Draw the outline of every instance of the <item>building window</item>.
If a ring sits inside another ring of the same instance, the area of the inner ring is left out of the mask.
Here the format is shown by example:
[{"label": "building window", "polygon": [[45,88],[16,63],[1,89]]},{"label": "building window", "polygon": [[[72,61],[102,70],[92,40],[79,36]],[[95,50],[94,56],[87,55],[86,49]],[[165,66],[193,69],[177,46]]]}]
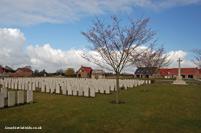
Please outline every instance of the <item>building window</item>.
[{"label": "building window", "polygon": [[84,72],[84,70],[81,71]]},{"label": "building window", "polygon": [[181,75],[183,79],[184,77],[185,79],[185,75]]},{"label": "building window", "polygon": [[188,75],[188,79],[193,79],[193,75]]}]

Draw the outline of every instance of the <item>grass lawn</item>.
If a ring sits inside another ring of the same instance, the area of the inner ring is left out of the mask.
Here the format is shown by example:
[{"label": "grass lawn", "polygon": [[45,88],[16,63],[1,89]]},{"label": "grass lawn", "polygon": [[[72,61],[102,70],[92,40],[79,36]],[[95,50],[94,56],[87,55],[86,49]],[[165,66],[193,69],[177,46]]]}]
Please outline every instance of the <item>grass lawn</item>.
[{"label": "grass lawn", "polygon": [[[21,126],[42,127],[42,132],[56,132],[60,133],[65,131],[69,133],[74,132],[120,132],[124,133],[137,132],[157,132],[161,133],[168,132],[166,133],[173,132],[179,133],[188,132],[201,132],[201,85],[189,85],[183,86],[167,84],[157,84],[157,86],[149,85],[147,87],[148,92],[140,92],[143,90],[143,86],[126,90],[120,90],[120,100],[126,103],[119,105],[108,103],[115,100],[115,93],[108,95],[100,94],[96,94],[96,98],[90,98],[49,94],[34,92],[34,100],[36,103],[20,106],[10,108],[0,109],[0,132],[5,132],[5,126]],[[11,130],[16,132],[25,131],[26,130]],[[40,130],[29,130],[27,131],[35,132]]]}]

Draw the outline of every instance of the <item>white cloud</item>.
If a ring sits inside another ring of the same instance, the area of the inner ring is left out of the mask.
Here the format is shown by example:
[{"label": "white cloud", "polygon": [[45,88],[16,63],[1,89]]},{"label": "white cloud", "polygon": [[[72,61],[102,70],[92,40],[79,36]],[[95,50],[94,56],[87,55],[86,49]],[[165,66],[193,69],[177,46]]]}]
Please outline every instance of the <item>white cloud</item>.
[{"label": "white cloud", "polygon": [[186,56],[187,58],[188,54],[188,53],[181,50],[177,51],[171,51],[167,54],[171,55],[168,57],[172,60],[172,64],[168,67],[171,68],[178,68],[178,64],[177,60],[180,58],[182,60],[181,65],[181,67],[185,68],[192,67],[196,67],[194,63],[185,59]]},{"label": "white cloud", "polygon": [[115,13],[120,12],[125,12],[129,13],[133,11],[133,7],[140,7],[148,9],[152,9],[157,10],[171,8],[171,7],[189,5],[196,4],[200,4],[201,0],[161,0],[157,1],[153,0],[66,0],[68,1],[60,0],[16,0],[12,1],[6,0],[0,0],[0,24],[11,25],[30,25],[48,22],[51,23],[63,23],[78,20],[82,17],[86,16],[104,14],[111,12]]},{"label": "white cloud", "polygon": [[[68,51],[63,51],[60,49],[54,49],[49,45],[51,44],[45,44],[44,46],[40,46],[36,45],[35,47],[31,45],[27,47],[27,54],[30,56],[31,60],[31,66],[36,69],[42,70],[44,68],[48,71],[54,72],[59,69],[61,68],[64,69],[71,67],[77,70],[81,65],[88,66],[92,67],[94,69],[101,68],[87,61],[80,56],[80,53],[83,53],[89,55],[93,55],[97,54],[93,51],[88,51],[85,49],[81,49],[75,50],[77,49],[71,49]],[[181,50],[177,51],[171,51],[167,54],[170,54],[169,58],[172,59],[172,64],[168,67],[171,68],[177,68],[178,66],[178,61],[177,63],[178,58],[180,58],[184,61],[181,64],[182,67],[196,67],[192,62],[185,59],[188,55],[188,53]],[[127,67],[129,68],[124,68],[126,69],[122,72],[133,73],[136,68],[134,67]],[[140,46],[139,49],[144,49],[148,47],[142,46]]]},{"label": "white cloud", "polygon": [[[86,52],[86,50],[79,50],[71,49],[68,51],[63,51],[59,49],[54,49],[49,45],[51,44],[46,44],[43,46],[39,46],[37,45],[34,47],[31,45],[27,47],[27,54],[30,56],[31,60],[31,64],[33,68],[40,69],[40,70],[44,68],[47,71],[54,72],[59,69],[63,69],[65,70],[70,67],[74,68],[76,70],[82,65],[96,67],[96,66],[90,63],[83,59],[80,55],[80,53]],[[90,55],[90,50],[89,53]]]},{"label": "white cloud", "polygon": [[158,3],[157,4],[159,8],[159,9],[164,8],[169,8],[177,6],[194,5],[192,4],[201,4],[201,1],[199,0],[164,0],[166,1],[162,1]]},{"label": "white cloud", "polygon": [[23,48],[25,44],[25,40],[26,40],[23,34],[24,33],[21,33],[19,29],[5,29],[7,28],[1,29],[0,27],[0,64],[3,65],[7,65],[15,68],[19,66],[24,66],[28,64],[30,64],[28,55],[27,55],[23,52]]}]

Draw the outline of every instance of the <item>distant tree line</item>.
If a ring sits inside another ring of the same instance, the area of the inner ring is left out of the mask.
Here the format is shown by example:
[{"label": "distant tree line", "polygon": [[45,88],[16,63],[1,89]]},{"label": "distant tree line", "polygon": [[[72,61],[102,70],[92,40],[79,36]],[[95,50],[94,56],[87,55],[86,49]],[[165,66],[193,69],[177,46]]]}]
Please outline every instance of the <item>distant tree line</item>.
[{"label": "distant tree line", "polygon": [[53,73],[47,73],[45,69],[44,69],[40,71],[37,69],[34,70],[33,75],[33,76],[37,77],[50,76],[59,76],[72,77],[76,77],[76,74],[74,69],[72,68],[67,68],[66,70],[60,69]]}]

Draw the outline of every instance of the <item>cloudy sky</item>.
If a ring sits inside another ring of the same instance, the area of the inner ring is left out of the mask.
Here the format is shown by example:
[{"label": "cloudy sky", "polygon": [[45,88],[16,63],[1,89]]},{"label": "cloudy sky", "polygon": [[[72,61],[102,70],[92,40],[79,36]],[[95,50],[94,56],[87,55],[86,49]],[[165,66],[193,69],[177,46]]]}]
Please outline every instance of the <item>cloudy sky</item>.
[{"label": "cloudy sky", "polygon": [[[157,30],[156,38],[159,38],[159,44],[163,44],[167,52],[173,60],[173,62],[170,67],[177,67],[177,63],[176,61],[179,57],[183,59],[182,67],[196,67],[191,61],[193,59],[193,55],[190,51],[190,49],[197,48],[201,48],[201,0],[0,0],[0,64],[4,66],[7,65],[15,69],[22,66],[31,65],[33,70],[37,69],[41,70],[44,69],[49,72],[54,72],[59,69],[64,69],[72,67],[76,70],[82,65],[98,68],[94,65],[84,60],[79,54],[80,52],[91,53],[86,47],[87,45],[91,45],[80,33],[80,31],[86,31],[92,23],[95,18],[105,19],[106,23],[111,23],[110,17],[115,15],[123,20],[122,24],[128,24],[128,18],[136,19],[142,17],[150,17],[151,19],[149,25],[152,29]],[[127,68],[124,72],[133,72],[134,68]]]}]

